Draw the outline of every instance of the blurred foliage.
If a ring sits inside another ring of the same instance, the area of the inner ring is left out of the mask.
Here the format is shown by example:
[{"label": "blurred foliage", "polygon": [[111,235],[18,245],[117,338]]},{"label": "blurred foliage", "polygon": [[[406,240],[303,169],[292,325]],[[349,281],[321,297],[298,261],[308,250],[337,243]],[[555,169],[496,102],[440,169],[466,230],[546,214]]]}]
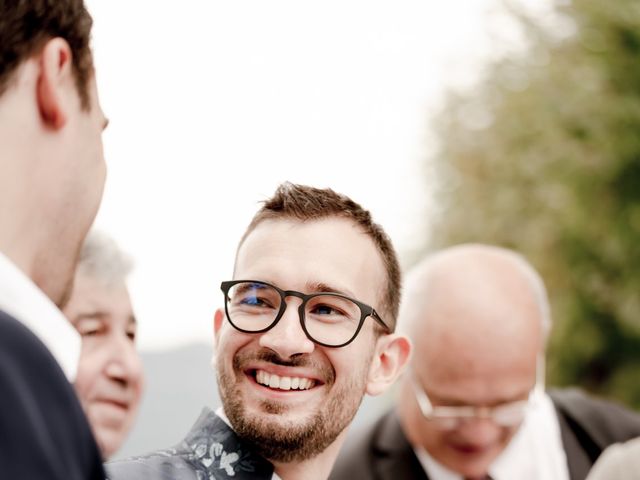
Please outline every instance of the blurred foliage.
[{"label": "blurred foliage", "polygon": [[640,0],[575,0],[556,6],[554,14],[542,20],[510,8],[528,43],[524,50],[495,61],[475,90],[465,94],[450,93],[442,113],[436,116],[434,125],[440,144],[434,165],[443,184],[438,197],[444,208],[432,229],[432,248],[468,241],[484,242],[510,247],[524,254],[543,275],[550,294],[554,316],[554,329],[549,349],[548,383],[556,385],[575,384],[640,408]]}]

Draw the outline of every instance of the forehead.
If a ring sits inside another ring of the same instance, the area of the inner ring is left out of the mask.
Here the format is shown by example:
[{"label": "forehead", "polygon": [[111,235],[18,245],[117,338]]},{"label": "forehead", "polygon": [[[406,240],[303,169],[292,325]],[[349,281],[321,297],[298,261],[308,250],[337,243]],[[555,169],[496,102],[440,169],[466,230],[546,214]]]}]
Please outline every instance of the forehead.
[{"label": "forehead", "polygon": [[282,220],[264,220],[248,235],[238,251],[234,277],[238,279],[253,279],[271,282],[284,289],[306,291],[310,285],[325,284],[339,291],[371,305],[375,308],[379,306],[382,287],[386,281],[386,274],[381,256],[372,240],[352,221],[337,217],[331,217],[312,221]]},{"label": "forehead", "polygon": [[132,316],[132,307],[128,290],[124,282],[119,282],[113,285],[106,286],[104,283],[89,275],[78,273],[75,278],[71,297],[64,311],[67,315],[86,314],[95,312],[108,313],[114,316],[117,315]]}]

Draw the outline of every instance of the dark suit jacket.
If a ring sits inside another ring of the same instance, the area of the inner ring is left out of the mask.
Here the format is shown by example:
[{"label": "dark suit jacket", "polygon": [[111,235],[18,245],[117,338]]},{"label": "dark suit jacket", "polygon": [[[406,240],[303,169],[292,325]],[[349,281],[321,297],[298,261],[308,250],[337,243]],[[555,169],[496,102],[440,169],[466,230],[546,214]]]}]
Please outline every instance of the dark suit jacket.
[{"label": "dark suit jacket", "polygon": [[29,329],[12,317],[0,310],[0,478],[14,480],[91,480],[104,478],[100,455],[83,412],[72,388],[58,364],[45,346]]},{"label": "dark suit jacket", "polygon": [[[604,448],[613,443],[627,440],[640,435],[640,416],[613,403],[591,398],[575,389],[549,391],[557,412],[563,445],[567,458],[571,480],[584,480],[589,470]],[[365,479],[388,480],[404,479],[429,480],[402,430],[396,413],[392,411],[385,415],[364,433],[355,439],[348,437],[331,475],[330,480],[344,480]]]}]

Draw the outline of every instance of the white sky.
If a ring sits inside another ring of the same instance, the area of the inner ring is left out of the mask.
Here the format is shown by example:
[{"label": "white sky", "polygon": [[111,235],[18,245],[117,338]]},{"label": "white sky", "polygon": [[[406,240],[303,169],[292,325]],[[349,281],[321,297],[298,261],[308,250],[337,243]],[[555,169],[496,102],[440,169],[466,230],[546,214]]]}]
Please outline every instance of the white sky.
[{"label": "white sky", "polygon": [[492,0],[406,1],[310,1],[128,0],[88,0],[94,19],[94,49],[102,105],[111,122],[104,138],[109,173],[103,203],[96,223],[134,257],[136,264],[130,287],[139,323],[139,338],[141,349],[160,349],[195,341],[210,342],[213,311],[222,299],[218,283],[231,277],[236,244],[259,204],[284,180],[327,187],[345,193],[368,208],[389,233],[401,253],[423,244],[428,198],[423,164],[430,145],[426,123],[439,104],[445,81],[463,85],[476,78],[481,59],[500,46],[499,40],[490,51],[487,24],[498,34],[510,28],[501,17],[485,15]]}]

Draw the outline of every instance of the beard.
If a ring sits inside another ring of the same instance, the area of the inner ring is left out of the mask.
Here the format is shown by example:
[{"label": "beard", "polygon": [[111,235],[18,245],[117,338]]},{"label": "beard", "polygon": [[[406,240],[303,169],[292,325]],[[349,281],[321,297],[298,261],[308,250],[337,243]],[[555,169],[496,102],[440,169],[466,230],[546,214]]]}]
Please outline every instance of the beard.
[{"label": "beard", "polygon": [[246,410],[237,378],[245,373],[243,367],[249,360],[260,360],[279,365],[308,367],[315,365],[307,356],[295,357],[289,360],[283,360],[270,350],[262,350],[250,355],[239,353],[233,358],[233,372],[226,372],[222,362],[218,362],[218,380],[223,408],[237,435],[249,444],[259,454],[272,461],[287,463],[305,460],[320,454],[335,441],[338,436],[350,423],[358,409],[364,395],[370,358],[362,370],[356,373],[341,387],[335,387],[335,371],[330,367],[316,366],[317,371],[321,372],[325,389],[334,389],[318,411],[305,420],[284,422],[269,418],[273,415],[284,415],[290,407],[285,403],[269,400],[261,401],[261,407],[264,414],[251,415]]}]

